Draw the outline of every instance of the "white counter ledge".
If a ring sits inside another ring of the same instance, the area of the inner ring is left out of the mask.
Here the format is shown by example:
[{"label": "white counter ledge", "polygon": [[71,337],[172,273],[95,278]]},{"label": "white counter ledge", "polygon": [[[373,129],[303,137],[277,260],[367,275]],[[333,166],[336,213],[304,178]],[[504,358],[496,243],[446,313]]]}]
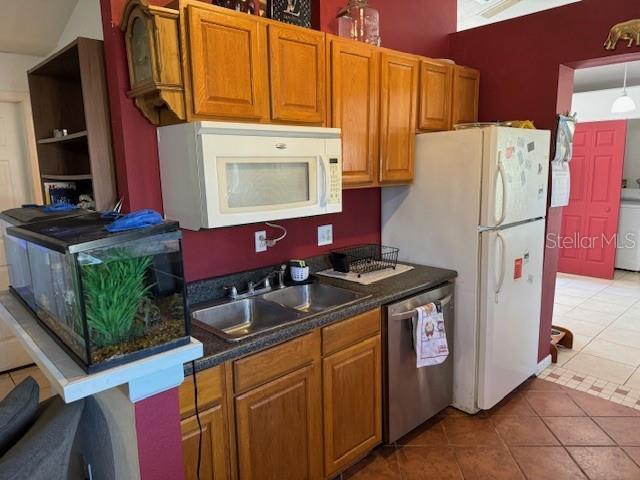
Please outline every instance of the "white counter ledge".
[{"label": "white counter ledge", "polygon": [[0,291],[0,320],[6,324],[51,383],[52,388],[67,403],[116,387],[124,386],[127,390],[130,401],[135,402],[180,385],[184,378],[183,364],[202,357],[203,353],[203,345],[193,337],[190,344],[120,366],[92,374],[87,374],[78,364],[74,362],[37,321],[29,310],[8,291]]}]

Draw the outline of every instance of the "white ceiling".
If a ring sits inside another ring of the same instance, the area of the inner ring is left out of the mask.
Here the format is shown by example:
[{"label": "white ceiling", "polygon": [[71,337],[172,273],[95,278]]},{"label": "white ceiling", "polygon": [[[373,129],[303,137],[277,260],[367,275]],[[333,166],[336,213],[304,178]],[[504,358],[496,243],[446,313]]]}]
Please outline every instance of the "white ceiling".
[{"label": "white ceiling", "polygon": [[[458,0],[458,30],[464,30],[505,20],[526,15],[540,11],[576,2],[581,0]],[[498,8],[501,6],[507,7],[502,11],[493,15],[489,19],[482,15],[487,9]]]},{"label": "white ceiling", "polygon": [[68,21],[71,14],[78,1],[86,0],[8,0],[1,2],[2,13],[0,17],[0,52],[12,53],[25,55],[42,56],[48,54],[55,46]]},{"label": "white ceiling", "polygon": [[[624,63],[589,68],[579,69],[575,71],[574,82],[574,92],[582,92],[615,88],[622,88],[624,72]],[[628,75],[627,86],[636,86],[640,85],[640,61],[626,63],[628,66]]]}]

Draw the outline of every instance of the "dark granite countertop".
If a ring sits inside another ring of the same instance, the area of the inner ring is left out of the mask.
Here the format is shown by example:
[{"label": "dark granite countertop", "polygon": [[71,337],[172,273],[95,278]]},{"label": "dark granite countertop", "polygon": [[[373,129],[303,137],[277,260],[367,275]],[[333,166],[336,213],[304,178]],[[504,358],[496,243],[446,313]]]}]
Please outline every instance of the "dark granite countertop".
[{"label": "dark granite countertop", "polygon": [[[367,286],[322,276],[317,277],[320,282],[337,286],[359,292],[368,296],[354,303],[341,308],[327,311],[283,325],[279,328],[239,342],[231,343],[225,341],[214,334],[192,325],[191,335],[203,343],[205,356],[194,363],[197,372],[220,364],[279,344],[313,330],[345,319],[375,308],[435,287],[456,277],[455,271],[413,264],[414,269]],[[192,373],[192,364],[185,364],[185,375]]]}]

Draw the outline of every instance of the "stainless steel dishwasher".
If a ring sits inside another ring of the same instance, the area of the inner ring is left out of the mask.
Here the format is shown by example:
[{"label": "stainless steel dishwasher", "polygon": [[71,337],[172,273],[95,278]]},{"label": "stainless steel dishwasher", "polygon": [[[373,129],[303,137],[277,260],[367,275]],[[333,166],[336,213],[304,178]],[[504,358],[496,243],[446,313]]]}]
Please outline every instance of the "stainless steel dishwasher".
[{"label": "stainless steel dishwasher", "polygon": [[[450,282],[436,288],[387,306],[385,312],[384,372],[384,439],[386,443],[394,442],[451,404],[453,395],[454,315],[454,285]],[[414,345],[412,320],[417,314],[415,308],[438,300],[442,306],[450,355],[441,365],[417,368]]]}]

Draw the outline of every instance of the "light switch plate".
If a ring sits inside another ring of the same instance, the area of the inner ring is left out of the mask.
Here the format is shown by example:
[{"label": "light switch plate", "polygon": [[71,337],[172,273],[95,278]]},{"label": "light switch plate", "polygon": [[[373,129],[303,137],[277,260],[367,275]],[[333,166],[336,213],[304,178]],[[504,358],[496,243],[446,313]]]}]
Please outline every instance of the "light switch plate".
[{"label": "light switch plate", "polygon": [[333,235],[332,224],[318,226],[318,246],[322,246],[329,245],[333,243]]},{"label": "light switch plate", "polygon": [[255,249],[256,253],[264,252],[267,251],[266,236],[266,231],[257,231],[259,232],[255,232]]}]

